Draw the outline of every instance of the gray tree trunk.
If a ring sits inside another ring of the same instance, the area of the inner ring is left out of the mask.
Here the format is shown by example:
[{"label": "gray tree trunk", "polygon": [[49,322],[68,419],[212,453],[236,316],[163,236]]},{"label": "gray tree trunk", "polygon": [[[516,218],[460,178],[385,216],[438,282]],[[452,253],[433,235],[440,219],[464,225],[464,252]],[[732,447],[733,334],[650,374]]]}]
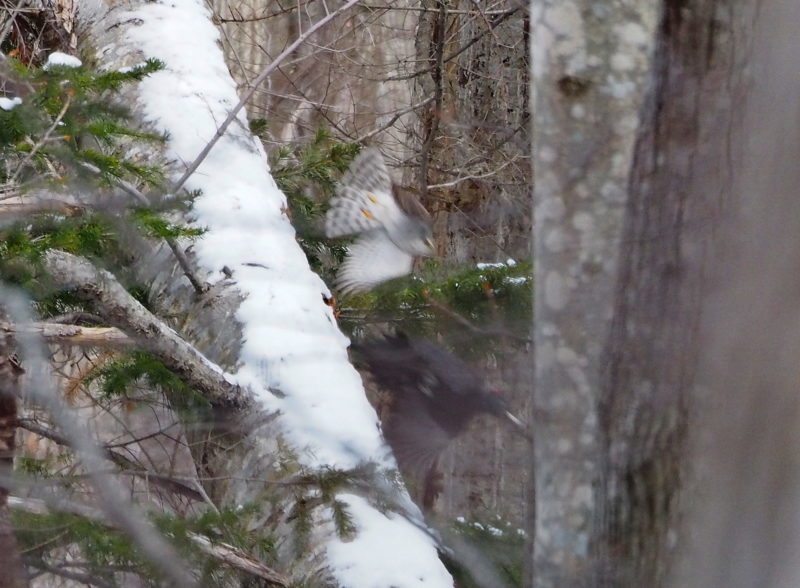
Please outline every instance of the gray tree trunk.
[{"label": "gray tree trunk", "polygon": [[743,91],[744,55],[755,19],[752,10],[709,2],[681,5],[669,2],[595,3],[544,2],[533,6],[533,70],[535,189],[535,404],[540,417],[536,424],[536,509],[534,562],[528,581],[540,586],[658,586],[667,581],[676,540],[682,536],[677,522],[686,497],[687,441],[701,417],[694,411],[698,356],[702,351],[698,335],[709,263],[720,248],[714,234],[733,204],[729,196],[740,151],[730,135],[736,124],[736,108]]},{"label": "gray tree trunk", "polygon": [[[608,514],[603,503],[606,486],[611,486],[609,448],[605,433],[612,424],[603,420],[605,354],[612,340],[620,274],[624,271],[626,250],[631,253],[635,243],[626,240],[626,213],[634,199],[629,192],[637,137],[645,123],[639,116],[645,109],[653,68],[653,50],[660,13],[658,2],[609,3],[545,1],[532,6],[532,94],[534,118],[534,174],[535,408],[543,415],[534,423],[536,492],[535,575],[537,587],[594,586],[607,575],[603,556],[596,554],[597,540],[608,524],[596,516]],[[625,447],[619,449],[618,468],[625,468]]]},{"label": "gray tree trunk", "polygon": [[714,174],[699,178],[698,189],[724,194],[736,205],[726,217],[718,238],[726,246],[714,273],[714,288],[708,296],[702,325],[701,358],[698,381],[704,386],[707,407],[693,455],[693,468],[698,478],[687,517],[688,537],[683,547],[680,570],[671,586],[782,587],[800,586],[800,568],[797,555],[800,548],[800,462],[798,451],[800,440],[797,358],[800,354],[800,287],[798,269],[800,253],[800,115],[800,76],[796,73],[800,42],[795,25],[800,21],[800,3],[765,0],[752,7],[731,6],[730,26],[720,29],[728,49],[740,58],[732,72],[736,115],[718,128],[717,141],[710,146],[719,151],[731,151],[722,168],[728,179],[719,185]]}]

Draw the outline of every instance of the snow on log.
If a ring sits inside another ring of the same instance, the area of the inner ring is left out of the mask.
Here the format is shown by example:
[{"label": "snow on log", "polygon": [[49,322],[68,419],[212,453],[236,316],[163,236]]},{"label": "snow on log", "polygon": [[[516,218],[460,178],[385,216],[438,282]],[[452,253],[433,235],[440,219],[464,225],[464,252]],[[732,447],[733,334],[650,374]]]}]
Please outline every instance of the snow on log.
[{"label": "snow on log", "polygon": [[[305,467],[351,468],[369,461],[388,471],[397,467],[381,437],[376,415],[365,396],[361,379],[347,358],[348,339],[339,331],[330,308],[322,300],[330,294],[322,280],[311,271],[286,214],[286,200],[269,173],[266,155],[259,141],[251,135],[243,110],[184,186],[189,190],[202,192],[193,205],[194,222],[208,231],[192,246],[199,276],[212,284],[226,278],[223,268],[230,270],[243,299],[235,315],[242,326],[242,343],[235,376],[236,382],[253,390],[265,410],[280,411],[282,431]],[[116,2],[106,14],[96,16],[103,29],[116,35],[112,43],[100,48],[100,62],[114,62],[125,56],[130,65],[148,58],[158,58],[167,66],[138,85],[137,110],[154,129],[168,133],[167,158],[187,165],[195,159],[239,100],[235,84],[228,71],[209,12],[200,0],[173,0],[169,2]],[[338,582],[351,588],[381,586],[452,586],[452,580],[437,556],[434,540],[415,523],[391,512],[384,514],[362,498],[346,495],[359,534],[347,542],[330,533],[327,546],[323,546],[331,573]],[[173,180],[181,176],[186,166],[177,165]],[[404,506],[415,512],[407,497],[399,497]]]}]

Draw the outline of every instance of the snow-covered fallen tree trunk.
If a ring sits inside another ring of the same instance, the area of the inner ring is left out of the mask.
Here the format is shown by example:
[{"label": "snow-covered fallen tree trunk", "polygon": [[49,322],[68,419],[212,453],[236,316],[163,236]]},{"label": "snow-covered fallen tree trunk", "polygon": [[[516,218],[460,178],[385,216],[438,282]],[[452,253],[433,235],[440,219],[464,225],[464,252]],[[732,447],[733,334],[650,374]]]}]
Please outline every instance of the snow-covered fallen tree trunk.
[{"label": "snow-covered fallen tree trunk", "polygon": [[[186,250],[195,275],[210,287],[200,295],[186,278],[166,243],[138,253],[137,273],[150,285],[155,311],[195,348],[227,372],[227,377],[254,395],[256,408],[224,415],[226,436],[202,448],[201,474],[217,481],[207,485],[211,497],[223,506],[262,503],[261,516],[253,523],[277,538],[281,572],[294,579],[349,586],[449,586],[453,583],[437,555],[433,539],[419,526],[418,513],[397,480],[395,463],[381,439],[376,414],[366,400],[360,378],[346,357],[347,339],[338,330],[331,309],[322,300],[330,292],[309,267],[286,214],[286,200],[270,176],[265,151],[249,131],[242,112],[185,185],[186,190],[202,192],[194,201],[189,219],[208,230]],[[119,2],[91,14],[89,42],[97,48],[100,66],[109,69],[128,67],[152,57],[165,62],[165,68],[134,87],[130,106],[141,120],[169,137],[162,159],[172,162],[170,177],[176,181],[213,136],[238,99],[207,11],[200,0],[175,0],[171,2]],[[359,473],[339,476],[331,491],[330,479],[346,469]],[[246,431],[229,424],[248,422]]]}]

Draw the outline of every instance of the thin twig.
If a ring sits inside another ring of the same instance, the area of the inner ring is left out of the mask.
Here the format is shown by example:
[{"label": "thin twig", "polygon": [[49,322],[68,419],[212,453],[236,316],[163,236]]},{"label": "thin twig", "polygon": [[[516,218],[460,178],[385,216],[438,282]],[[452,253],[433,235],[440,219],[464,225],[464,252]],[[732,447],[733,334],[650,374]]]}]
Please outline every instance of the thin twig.
[{"label": "thin twig", "polygon": [[397,111],[387,123],[376,129],[356,139],[355,142],[363,144],[377,134],[389,128],[402,116],[407,113],[424,106],[433,101],[435,97],[431,96],[429,98],[405,108]]},{"label": "thin twig", "polygon": [[295,10],[298,10],[308,4],[308,2],[304,2],[267,14],[258,16],[254,15],[248,16],[241,16],[228,18],[215,15],[212,16],[212,20],[215,24],[228,23],[250,23],[265,20],[286,14]]},{"label": "thin twig", "polygon": [[39,141],[34,145],[32,149],[18,167],[14,174],[9,181],[9,183],[14,183],[25,167],[44,144],[63,118],[71,103],[72,96],[68,94],[62,108],[53,122]]},{"label": "thin twig", "polygon": [[437,189],[453,187],[462,182],[470,180],[483,179],[497,174],[501,170],[511,164],[514,160],[509,160],[498,168],[484,174],[476,175],[463,176],[449,182],[437,184],[428,185],[428,189]]},{"label": "thin twig", "polygon": [[[194,488],[175,478],[158,473],[142,469],[142,466],[125,456],[106,447],[101,446],[101,450],[106,458],[121,468],[126,473],[143,478],[149,482],[164,489],[198,502],[204,502],[203,496]],[[66,437],[51,429],[43,426],[31,419],[19,419],[17,423],[19,427],[64,447],[73,447],[72,443]]]},{"label": "thin twig", "polygon": [[260,84],[291,54],[303,43],[323,27],[334,19],[340,14],[357,4],[360,0],[349,0],[346,4],[315,23],[306,32],[302,34],[267,66],[261,72],[255,79],[250,87],[244,94],[237,105],[232,109],[228,116],[218,129],[214,136],[190,165],[174,187],[173,192],[177,193],[205,159],[217,142],[225,133],[230,125],[236,118],[239,112],[255,92]]},{"label": "thin twig", "polygon": [[[363,8],[371,10],[389,10],[411,12],[437,12],[438,9],[423,7],[408,7],[384,5],[380,5],[364,4]],[[480,13],[491,16],[504,14],[508,12],[508,9],[498,10],[493,10],[479,11],[481,9],[469,10],[448,9],[448,14],[475,16]]]},{"label": "thin twig", "polygon": [[14,23],[16,18],[17,14],[23,11],[22,9],[27,0],[19,0],[19,1],[10,14],[6,23],[1,32],[0,30],[0,45],[4,42]]},{"label": "thin twig", "polygon": [[[174,254],[179,266],[197,294],[203,294],[208,290],[208,286],[200,281],[195,274],[193,269],[185,254],[179,247],[175,239],[171,237],[164,237],[164,239]],[[151,204],[147,197],[133,185],[123,179],[115,178],[112,181],[125,192],[132,196],[144,206],[149,207]],[[95,173],[100,174],[101,170],[92,164],[84,163],[81,165],[86,169]]]},{"label": "thin twig", "polygon": [[[450,61],[468,49],[483,37],[487,31],[482,31],[476,35],[460,48],[442,59],[445,63]],[[386,78],[381,81],[400,81],[412,79],[426,73],[432,72],[433,68],[429,67],[407,74]],[[518,6],[500,14],[490,22],[492,29],[496,28],[500,24],[519,10]]]}]

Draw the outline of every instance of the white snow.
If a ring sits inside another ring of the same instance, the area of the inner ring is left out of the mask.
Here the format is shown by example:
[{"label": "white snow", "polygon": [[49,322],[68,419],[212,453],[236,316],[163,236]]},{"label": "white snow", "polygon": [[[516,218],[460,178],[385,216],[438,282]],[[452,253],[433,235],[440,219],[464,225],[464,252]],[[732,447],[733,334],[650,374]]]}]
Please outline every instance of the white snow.
[{"label": "white snow", "polygon": [[9,111],[16,107],[18,105],[22,103],[21,98],[15,97],[10,99],[5,97],[0,97],[0,109],[4,110]]},{"label": "white snow", "polygon": [[76,57],[60,52],[54,52],[49,55],[46,63],[42,68],[46,70],[53,66],[62,66],[76,68],[81,66],[82,64],[81,60]]},{"label": "white snow", "polygon": [[503,535],[503,531],[495,526],[489,525],[485,528],[490,534],[496,537],[502,536]]},{"label": "white snow", "polygon": [[142,67],[146,65],[146,61],[142,61],[142,62],[129,66],[120,68],[116,71],[119,73],[127,73],[132,71],[136,68],[138,67]]},{"label": "white snow", "polygon": [[[384,468],[397,467],[380,436],[376,414],[366,399],[359,375],[347,359],[348,339],[338,330],[331,308],[322,302],[331,292],[310,269],[285,212],[286,201],[269,174],[267,159],[261,144],[247,131],[246,117],[243,111],[185,186],[202,192],[193,209],[197,224],[209,229],[194,245],[198,264],[207,270],[209,282],[220,278],[223,265],[231,269],[240,291],[246,296],[236,315],[243,325],[243,347],[235,380],[254,389],[268,409],[279,410],[286,438],[298,451],[301,462],[308,467],[330,466],[348,469],[369,460]],[[118,23],[138,19],[143,24],[125,27],[125,41],[136,59],[158,58],[166,64],[165,69],[145,78],[140,85],[140,100],[147,120],[169,135],[169,157],[188,163],[194,160],[239,99],[218,43],[218,33],[202,0],[173,0],[145,4],[132,11],[115,14]],[[346,543],[335,538],[328,548],[328,563],[335,578],[349,588],[388,586],[452,586],[452,580],[439,560],[432,540],[400,515],[384,515],[358,496],[344,495],[359,530],[355,539]],[[278,399],[267,388],[279,390],[286,396]]]},{"label": "white snow", "polygon": [[508,267],[513,267],[517,265],[517,263],[513,258],[509,258],[504,262],[480,262],[475,265],[477,269],[497,268]]},{"label": "white snow", "polygon": [[[424,532],[405,519],[395,514],[384,514],[371,507],[363,497],[350,494],[343,494],[338,497],[347,504],[354,523],[362,530],[354,540],[347,542],[339,540],[328,546],[329,559],[339,562],[340,569],[337,578],[345,587],[360,586],[368,588],[386,588],[390,586],[452,586],[453,582],[448,573],[443,567],[435,574],[419,574],[419,558],[425,559],[434,544],[432,539]],[[373,558],[374,566],[384,569],[365,570],[363,564],[364,553],[369,553]],[[402,584],[386,581],[389,577],[403,578]]]}]

